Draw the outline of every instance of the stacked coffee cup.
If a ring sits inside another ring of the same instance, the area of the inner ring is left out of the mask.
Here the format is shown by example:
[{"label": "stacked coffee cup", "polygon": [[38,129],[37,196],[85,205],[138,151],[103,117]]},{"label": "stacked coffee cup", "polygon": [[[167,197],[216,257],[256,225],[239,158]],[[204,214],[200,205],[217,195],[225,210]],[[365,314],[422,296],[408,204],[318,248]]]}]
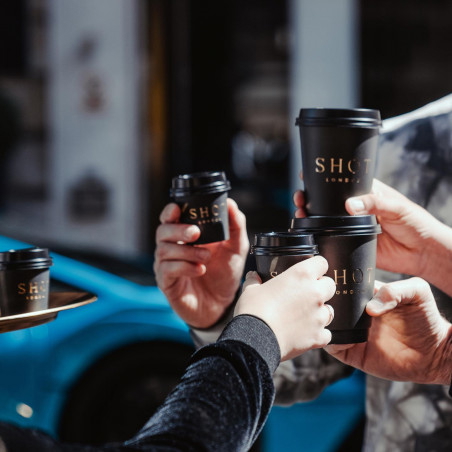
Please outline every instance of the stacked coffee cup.
[{"label": "stacked coffee cup", "polygon": [[381,230],[374,215],[349,216],[345,208],[346,198],[370,192],[376,167],[378,150],[378,138],[381,122],[379,110],[369,109],[302,108],[296,121],[300,131],[304,187],[307,217],[292,219],[288,232],[277,232],[256,234],[252,248],[259,274],[266,280],[299,261],[317,254],[324,256],[329,264],[327,275],[336,281],[336,293],[329,302],[334,308],[335,316],[329,327],[332,333],[332,343],[341,344],[366,342],[371,319],[365,312],[366,303],[372,298],[375,278],[376,256],[376,239]]}]

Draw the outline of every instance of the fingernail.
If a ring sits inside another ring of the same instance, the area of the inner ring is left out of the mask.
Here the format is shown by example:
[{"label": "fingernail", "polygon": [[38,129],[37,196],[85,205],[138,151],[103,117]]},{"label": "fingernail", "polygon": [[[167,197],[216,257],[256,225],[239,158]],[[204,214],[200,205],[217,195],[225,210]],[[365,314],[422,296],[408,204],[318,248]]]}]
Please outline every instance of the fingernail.
[{"label": "fingernail", "polygon": [[194,225],[190,226],[185,230],[184,235],[185,240],[190,241],[191,241],[198,230],[198,227]]},{"label": "fingernail", "polygon": [[349,202],[349,205],[353,211],[353,212],[358,213],[364,211],[365,211],[365,205],[363,201],[357,198],[350,198],[348,202]]},{"label": "fingernail", "polygon": [[367,306],[374,312],[376,313],[380,313],[385,312],[391,310],[397,306],[397,301],[393,300],[388,302],[384,302],[382,301],[378,298],[374,297],[369,301]]}]

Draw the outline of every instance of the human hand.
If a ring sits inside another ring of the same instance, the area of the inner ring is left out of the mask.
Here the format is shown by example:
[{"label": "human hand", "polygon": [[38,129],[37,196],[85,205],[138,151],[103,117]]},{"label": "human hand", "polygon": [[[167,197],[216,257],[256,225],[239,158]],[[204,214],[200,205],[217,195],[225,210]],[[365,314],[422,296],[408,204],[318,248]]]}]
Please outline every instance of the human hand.
[{"label": "human hand", "polygon": [[334,315],[333,307],[324,303],[332,298],[337,287],[331,278],[324,276],[328,268],[327,262],[323,257],[315,256],[292,266],[274,278],[262,284],[260,279],[256,272],[249,273],[243,287],[242,293],[235,307],[234,315],[247,314],[253,315],[266,322],[273,331],[280,346],[282,361],[295,357],[310,349],[324,347],[331,339],[331,332],[324,328],[332,322]]},{"label": "human hand", "polygon": [[452,252],[452,230],[432,216],[429,212],[413,202],[397,191],[378,180],[374,179],[372,193],[351,198],[346,201],[346,210],[353,215],[360,215],[375,214],[382,228],[382,232],[377,239],[377,267],[389,271],[423,277],[447,293],[451,293],[450,278],[444,278],[442,272],[445,268],[449,273],[452,268],[451,260]]},{"label": "human hand", "polygon": [[[293,201],[296,208],[294,215],[294,217],[299,218],[303,218],[307,216],[306,205],[306,200],[305,195],[303,190],[296,190],[293,195]],[[303,181],[303,174],[301,171],[299,175],[301,181]]]},{"label": "human hand", "polygon": [[374,376],[395,381],[409,381],[417,383],[450,384],[452,365],[452,325],[440,314],[428,283],[420,278],[412,278],[383,285],[366,307],[367,313],[373,318],[367,343],[344,345],[327,345],[326,351],[341,361]]},{"label": "human hand", "polygon": [[160,216],[161,223],[156,232],[156,244],[154,268],[157,284],[164,293],[175,312],[189,325],[199,328],[207,328],[216,323],[230,305],[240,285],[246,259],[249,249],[249,242],[246,230],[246,219],[233,200],[228,198],[228,208],[230,236],[229,240],[201,245],[189,245],[198,238],[201,232],[197,226],[179,223],[180,209],[175,203],[169,203],[163,210]]}]

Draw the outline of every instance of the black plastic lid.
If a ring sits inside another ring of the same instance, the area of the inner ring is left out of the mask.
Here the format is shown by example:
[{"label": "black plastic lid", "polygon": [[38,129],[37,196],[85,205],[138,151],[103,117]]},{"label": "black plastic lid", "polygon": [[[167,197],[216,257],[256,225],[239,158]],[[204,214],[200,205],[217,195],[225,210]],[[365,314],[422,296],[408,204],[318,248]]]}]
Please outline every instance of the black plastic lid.
[{"label": "black plastic lid", "polygon": [[52,259],[49,254],[49,250],[45,248],[33,247],[31,248],[27,248],[0,252],[0,269],[18,269],[22,268],[27,269],[48,267],[52,265]]},{"label": "black plastic lid", "polygon": [[358,235],[377,234],[381,233],[381,228],[377,221],[375,215],[357,215],[355,216],[313,216],[302,218],[293,218],[291,222],[290,232],[301,233],[310,233],[320,235]]},{"label": "black plastic lid", "polygon": [[252,253],[257,255],[268,254],[282,254],[311,255],[318,254],[318,248],[316,243],[312,234],[301,234],[286,231],[282,232],[268,232],[255,234],[254,239],[254,243],[251,248]]},{"label": "black plastic lid", "polygon": [[338,126],[375,128],[379,128],[381,125],[381,118],[379,110],[359,108],[353,109],[323,108],[301,108],[295,124],[299,126]]},{"label": "black plastic lid", "polygon": [[216,171],[214,172],[202,172],[179,175],[172,179],[172,187],[170,190],[170,194],[172,197],[185,196],[197,193],[216,193],[230,190],[231,188],[230,182],[226,178],[225,172],[221,171]]}]

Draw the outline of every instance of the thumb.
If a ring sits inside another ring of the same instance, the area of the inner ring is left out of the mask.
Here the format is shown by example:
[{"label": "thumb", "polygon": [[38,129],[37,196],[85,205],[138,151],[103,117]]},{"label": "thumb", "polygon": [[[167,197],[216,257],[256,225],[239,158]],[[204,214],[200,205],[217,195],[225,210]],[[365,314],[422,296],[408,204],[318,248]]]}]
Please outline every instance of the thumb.
[{"label": "thumb", "polygon": [[391,300],[383,301],[376,295],[367,303],[366,307],[366,311],[369,315],[374,316],[379,316],[394,309],[399,303],[395,300]]},{"label": "thumb", "polygon": [[249,271],[246,276],[245,280],[242,287],[242,292],[243,292],[249,287],[256,286],[262,284],[262,281],[257,272],[253,271]]},{"label": "thumb", "polygon": [[352,215],[365,215],[373,213],[373,212],[376,207],[376,202],[374,194],[367,194],[369,195],[364,195],[356,197],[352,197],[347,199],[345,205],[347,212]]},{"label": "thumb", "polygon": [[434,299],[429,284],[424,280],[418,277],[414,277],[403,280],[396,281],[383,285],[369,302],[366,307],[367,313],[372,316],[379,316],[387,312],[391,311],[399,305],[413,305],[418,306],[421,304],[429,302]]}]

